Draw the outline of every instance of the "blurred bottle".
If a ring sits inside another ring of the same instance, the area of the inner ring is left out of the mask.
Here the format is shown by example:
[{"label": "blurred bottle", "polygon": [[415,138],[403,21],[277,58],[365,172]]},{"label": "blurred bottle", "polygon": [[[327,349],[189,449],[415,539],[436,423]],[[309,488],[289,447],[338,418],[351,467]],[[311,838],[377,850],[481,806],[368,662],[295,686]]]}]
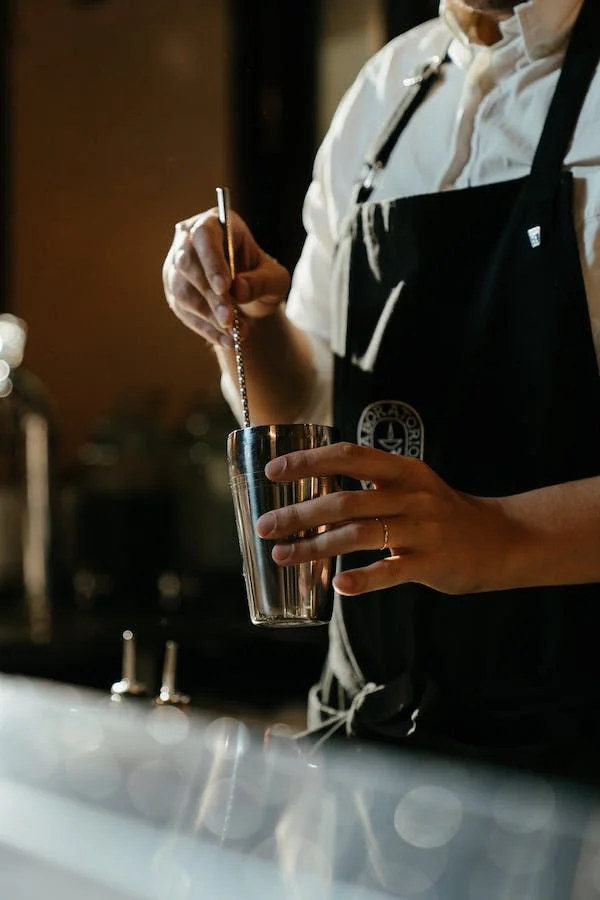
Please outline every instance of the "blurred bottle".
[{"label": "blurred bottle", "polygon": [[22,366],[28,328],[24,321],[9,314],[1,314],[0,319],[0,598],[3,609],[15,617],[19,625],[26,622],[31,639],[40,643],[51,638],[51,598],[56,580],[58,565],[56,550],[55,486],[53,475],[53,445],[55,441],[49,396],[42,382]]},{"label": "blurred bottle", "polygon": [[74,589],[77,604],[87,608],[115,603],[120,607],[150,609],[160,596],[160,584],[176,567],[175,507],[172,480],[172,447],[166,430],[161,423],[162,396],[157,389],[126,389],[118,396],[110,418],[96,428],[80,451],[77,491],[76,534]]}]

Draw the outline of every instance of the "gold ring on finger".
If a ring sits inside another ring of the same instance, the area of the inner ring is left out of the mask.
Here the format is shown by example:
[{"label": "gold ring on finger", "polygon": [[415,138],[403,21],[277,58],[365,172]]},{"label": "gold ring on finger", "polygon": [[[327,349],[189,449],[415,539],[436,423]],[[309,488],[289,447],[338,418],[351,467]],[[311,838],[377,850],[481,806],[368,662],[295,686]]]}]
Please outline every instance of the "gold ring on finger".
[{"label": "gold ring on finger", "polygon": [[383,519],[379,517],[376,517],[376,521],[380,524],[383,534],[383,543],[381,547],[379,547],[379,551],[386,551],[390,549],[389,542],[389,526],[387,522]]}]

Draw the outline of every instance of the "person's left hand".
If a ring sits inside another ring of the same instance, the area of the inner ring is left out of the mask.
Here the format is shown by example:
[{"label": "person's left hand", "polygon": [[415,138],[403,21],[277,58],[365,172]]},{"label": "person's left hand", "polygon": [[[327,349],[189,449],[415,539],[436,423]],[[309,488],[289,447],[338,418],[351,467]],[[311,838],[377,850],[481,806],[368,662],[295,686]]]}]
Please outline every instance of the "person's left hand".
[{"label": "person's left hand", "polygon": [[339,573],[334,580],[335,589],[343,595],[356,595],[408,582],[419,582],[449,595],[506,589],[517,586],[518,568],[526,554],[527,535],[522,525],[510,518],[502,498],[475,497],[452,489],[423,462],[350,443],[338,443],[327,447],[291,453],[270,462],[264,471],[271,481],[289,482],[303,477],[341,475],[373,483],[374,489],[338,492],[266,513],[258,521],[256,529],[259,536],[271,540],[282,540],[301,531],[327,525],[329,529],[311,538],[276,544],[272,551],[274,560],[281,565],[291,565],[363,550],[383,550],[382,559],[368,566]]}]

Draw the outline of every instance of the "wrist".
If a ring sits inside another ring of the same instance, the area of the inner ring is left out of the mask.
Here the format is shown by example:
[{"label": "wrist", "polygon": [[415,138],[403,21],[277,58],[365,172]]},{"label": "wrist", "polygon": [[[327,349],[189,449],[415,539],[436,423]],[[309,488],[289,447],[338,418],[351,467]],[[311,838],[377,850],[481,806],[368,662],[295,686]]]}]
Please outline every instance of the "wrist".
[{"label": "wrist", "polygon": [[571,583],[580,580],[575,572],[568,572],[570,552],[566,535],[559,539],[560,524],[552,509],[544,503],[540,504],[538,492],[532,492],[497,499],[498,505],[505,523],[506,537],[504,544],[505,565],[501,571],[505,589],[537,587]]},{"label": "wrist", "polygon": [[539,570],[544,567],[541,562],[543,556],[540,537],[527,521],[523,519],[520,508],[514,497],[503,497],[499,498],[477,498],[482,502],[487,513],[489,535],[486,542],[491,551],[490,555],[482,554],[483,571],[480,576],[485,591],[498,591],[529,587],[539,583]]}]

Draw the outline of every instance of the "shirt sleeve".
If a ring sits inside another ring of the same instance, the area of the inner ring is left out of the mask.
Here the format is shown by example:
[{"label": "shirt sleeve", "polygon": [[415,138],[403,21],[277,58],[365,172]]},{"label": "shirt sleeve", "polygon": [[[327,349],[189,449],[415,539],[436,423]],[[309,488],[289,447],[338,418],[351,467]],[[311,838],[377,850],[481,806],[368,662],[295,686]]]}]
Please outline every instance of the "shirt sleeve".
[{"label": "shirt sleeve", "polygon": [[335,239],[327,211],[326,189],[319,171],[323,153],[322,147],[315,164],[314,177],[305,199],[303,210],[303,221],[306,232],[306,237],[301,255],[293,274],[292,283],[286,306],[286,313],[289,319],[305,333],[311,347],[315,377],[314,390],[305,409],[300,411],[300,421],[330,424],[332,419],[332,397],[333,361],[330,346],[330,281],[335,249]]},{"label": "shirt sleeve", "polygon": [[333,357],[331,346],[332,273],[341,224],[348,210],[353,184],[360,172],[364,155],[364,141],[356,138],[361,134],[370,134],[370,124],[364,112],[370,107],[368,98],[372,84],[371,72],[376,57],[364,67],[339,104],[328,131],[315,158],[312,181],[305,197],[302,214],[306,236],[301,255],[294,271],[286,309],[288,318],[306,334],[312,349],[315,375],[314,389],[307,405],[301,412],[301,421],[331,424],[333,416]]}]

